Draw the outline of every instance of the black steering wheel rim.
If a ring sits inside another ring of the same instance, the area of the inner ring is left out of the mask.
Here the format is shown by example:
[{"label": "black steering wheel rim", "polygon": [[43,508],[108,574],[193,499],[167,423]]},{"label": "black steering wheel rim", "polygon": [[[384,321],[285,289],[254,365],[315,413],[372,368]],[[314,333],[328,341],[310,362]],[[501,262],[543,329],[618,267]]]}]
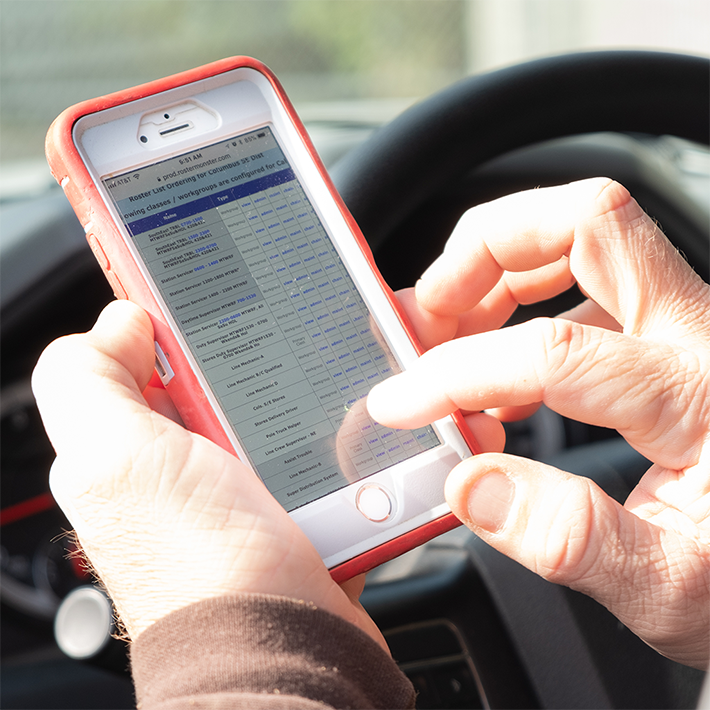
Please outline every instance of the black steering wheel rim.
[{"label": "black steering wheel rim", "polygon": [[672,135],[708,145],[710,141],[710,59],[662,52],[632,51],[602,51],[550,57],[467,78],[413,106],[343,158],[331,171],[336,185],[374,252],[411,216],[417,207],[476,167],[513,150],[557,137],[604,131]]}]

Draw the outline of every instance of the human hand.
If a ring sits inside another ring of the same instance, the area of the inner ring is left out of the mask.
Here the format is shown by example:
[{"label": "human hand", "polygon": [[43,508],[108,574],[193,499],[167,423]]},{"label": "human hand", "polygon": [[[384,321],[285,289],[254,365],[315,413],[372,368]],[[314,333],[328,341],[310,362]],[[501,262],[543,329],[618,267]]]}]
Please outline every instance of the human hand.
[{"label": "human hand", "polygon": [[[686,664],[706,669],[710,650],[710,287],[697,277],[622,186],[602,178],[560,187],[522,193],[473,209],[462,218],[444,252],[402,300],[425,346],[432,347],[411,369],[378,385],[368,397],[369,412],[384,425],[417,428],[457,409],[487,410],[502,419],[512,418],[542,402],[565,417],[616,429],[653,464],[622,508],[592,482],[539,463],[497,453],[476,456],[460,464],[447,480],[446,495],[454,514],[489,544],[547,579],[587,593],[609,608],[624,624],[664,655]],[[519,303],[544,300],[576,282],[590,299],[557,319],[541,319],[499,330]]]},{"label": "human hand", "polygon": [[[246,466],[215,444],[189,431],[148,404],[157,400],[147,387],[154,368],[153,329],[147,314],[126,301],[110,303],[89,333],[61,338],[46,349],[36,368],[32,383],[44,423],[58,456],[49,475],[52,492],[73,526],[85,553],[106,587],[132,640],[166,614],[210,597],[241,592],[279,595],[304,600],[356,624],[386,648],[382,636],[357,601],[365,578],[351,580],[341,587],[334,583],[314,547],[259,480]],[[159,408],[169,412],[169,402],[163,401]]]}]

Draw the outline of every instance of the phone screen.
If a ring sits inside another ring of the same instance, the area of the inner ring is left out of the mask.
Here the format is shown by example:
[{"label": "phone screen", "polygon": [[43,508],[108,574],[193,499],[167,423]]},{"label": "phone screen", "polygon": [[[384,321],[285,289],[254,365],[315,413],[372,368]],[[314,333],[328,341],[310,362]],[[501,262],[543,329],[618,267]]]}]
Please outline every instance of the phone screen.
[{"label": "phone screen", "polygon": [[277,500],[289,511],[442,443],[431,426],[412,431],[388,429],[374,422],[367,413],[364,399],[374,385],[400,369],[269,126],[127,173],[103,180],[141,257],[252,465]]}]

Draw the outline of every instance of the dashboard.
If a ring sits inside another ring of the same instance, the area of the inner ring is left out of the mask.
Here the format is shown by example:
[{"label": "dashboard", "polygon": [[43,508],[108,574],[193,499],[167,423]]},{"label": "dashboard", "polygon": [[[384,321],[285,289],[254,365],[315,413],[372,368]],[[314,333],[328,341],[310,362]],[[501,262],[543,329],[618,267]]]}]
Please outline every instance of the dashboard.
[{"label": "dashboard", "polygon": [[[375,570],[370,575],[361,601],[384,632],[393,654],[418,688],[420,708],[507,707],[695,707],[704,674],[659,657],[593,600],[545,582],[488,547],[461,527]],[[91,576],[76,557],[69,525],[49,494],[48,473],[54,458],[30,390],[31,371],[44,346],[60,335],[87,330],[113,295],[87,245],[81,228],[58,186],[1,202],[1,291],[2,364],[0,381],[2,508],[0,515],[0,576],[2,680],[0,705],[10,708],[125,708],[134,704],[123,645],[111,656],[80,663],[63,655],[54,641],[53,620],[63,598],[73,589],[91,583]],[[521,189],[603,174],[621,181],[660,224],[706,281],[710,278],[710,155],[707,144],[676,137],[638,132],[599,131],[534,142],[483,160],[422,203],[385,237],[373,236],[371,242],[378,265],[393,289],[411,285],[439,251],[463,208]],[[508,452],[533,457],[594,479],[611,495],[622,502],[649,464],[611,432],[567,420],[544,408],[527,421],[507,425]],[[353,146],[368,146],[373,126],[314,121],[308,126],[318,146],[338,157]],[[357,196],[349,199],[358,147],[340,160],[325,158],[357,219]],[[544,306],[520,309],[515,319],[554,314],[573,305],[580,297],[573,289]],[[416,245],[403,254],[404,238]]]}]

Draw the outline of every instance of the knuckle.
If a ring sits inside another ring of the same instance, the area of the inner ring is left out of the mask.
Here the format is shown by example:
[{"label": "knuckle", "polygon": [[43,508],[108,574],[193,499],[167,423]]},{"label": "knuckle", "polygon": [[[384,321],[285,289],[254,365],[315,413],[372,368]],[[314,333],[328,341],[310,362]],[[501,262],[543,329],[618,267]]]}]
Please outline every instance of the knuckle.
[{"label": "knuckle", "polygon": [[627,205],[632,199],[631,195],[625,187],[616,181],[609,178],[601,178],[599,181],[599,191],[594,201],[595,203],[602,212],[612,212]]},{"label": "knuckle", "polygon": [[[658,230],[635,201],[627,189],[617,182],[606,178],[592,181],[591,194],[587,193],[578,204],[575,219],[575,246],[573,250],[577,255],[576,265],[582,272],[588,270],[591,264],[604,262],[604,253],[608,252],[612,243],[619,249],[619,242],[630,243],[629,237],[634,234],[656,233]],[[617,260],[623,254],[616,254]]]},{"label": "knuckle", "polygon": [[63,358],[72,353],[75,347],[75,341],[76,335],[68,335],[55,340],[48,344],[44,349],[40,356],[35,368],[35,372],[42,372],[46,367],[54,362]]},{"label": "knuckle", "polygon": [[[610,179],[604,179],[599,186],[599,190],[591,202],[590,209],[593,216],[607,224],[607,230],[619,234],[628,234],[629,227],[636,225],[641,221],[649,219],[635,201],[628,190],[622,184]],[[578,222],[582,222],[588,216],[584,214]]]},{"label": "knuckle", "polygon": [[628,561],[624,546],[613,542],[619,539],[619,522],[614,510],[600,501],[601,491],[588,479],[575,477],[560,486],[558,508],[547,513],[551,516],[542,556],[537,562],[544,577],[553,582],[562,584],[589,593],[605,587],[615,578],[624,576]]},{"label": "knuckle", "polygon": [[[593,201],[588,228],[580,227],[579,231],[589,243],[586,249],[594,253],[596,249],[606,252],[606,256],[598,255],[597,260],[608,262],[604,268],[617,270],[619,278],[621,273],[631,274],[636,273],[648,282],[649,296],[653,293],[654,279],[646,277],[662,265],[667,268],[680,263],[677,252],[665,238],[657,222],[647,215],[625,187],[613,181],[609,181]],[[626,307],[644,310],[644,305],[633,300]],[[625,315],[633,321],[633,310]],[[586,220],[580,220],[578,224],[583,225]]]},{"label": "knuckle", "polygon": [[538,356],[533,363],[539,381],[544,389],[548,388],[573,375],[585,362],[584,357],[579,357],[586,348],[586,340],[583,329],[576,323],[564,319],[550,318],[539,318],[530,322],[530,327],[534,330],[538,344],[536,349]]},{"label": "knuckle", "polygon": [[34,368],[31,379],[33,392],[38,401],[44,401],[50,393],[67,382],[68,378],[59,376],[60,373],[65,373],[68,368],[82,359],[83,353],[81,346],[82,335],[76,334],[61,337],[48,345],[41,354]]},{"label": "knuckle", "polygon": [[[594,510],[588,486],[571,485],[568,481],[559,486],[556,497],[557,505],[550,501],[544,514],[548,519],[545,543],[542,548],[542,555],[538,562],[541,571],[545,577],[551,581],[571,585],[591,568],[597,555],[591,544],[591,531],[593,526]],[[550,510],[550,502],[555,506]]]}]

